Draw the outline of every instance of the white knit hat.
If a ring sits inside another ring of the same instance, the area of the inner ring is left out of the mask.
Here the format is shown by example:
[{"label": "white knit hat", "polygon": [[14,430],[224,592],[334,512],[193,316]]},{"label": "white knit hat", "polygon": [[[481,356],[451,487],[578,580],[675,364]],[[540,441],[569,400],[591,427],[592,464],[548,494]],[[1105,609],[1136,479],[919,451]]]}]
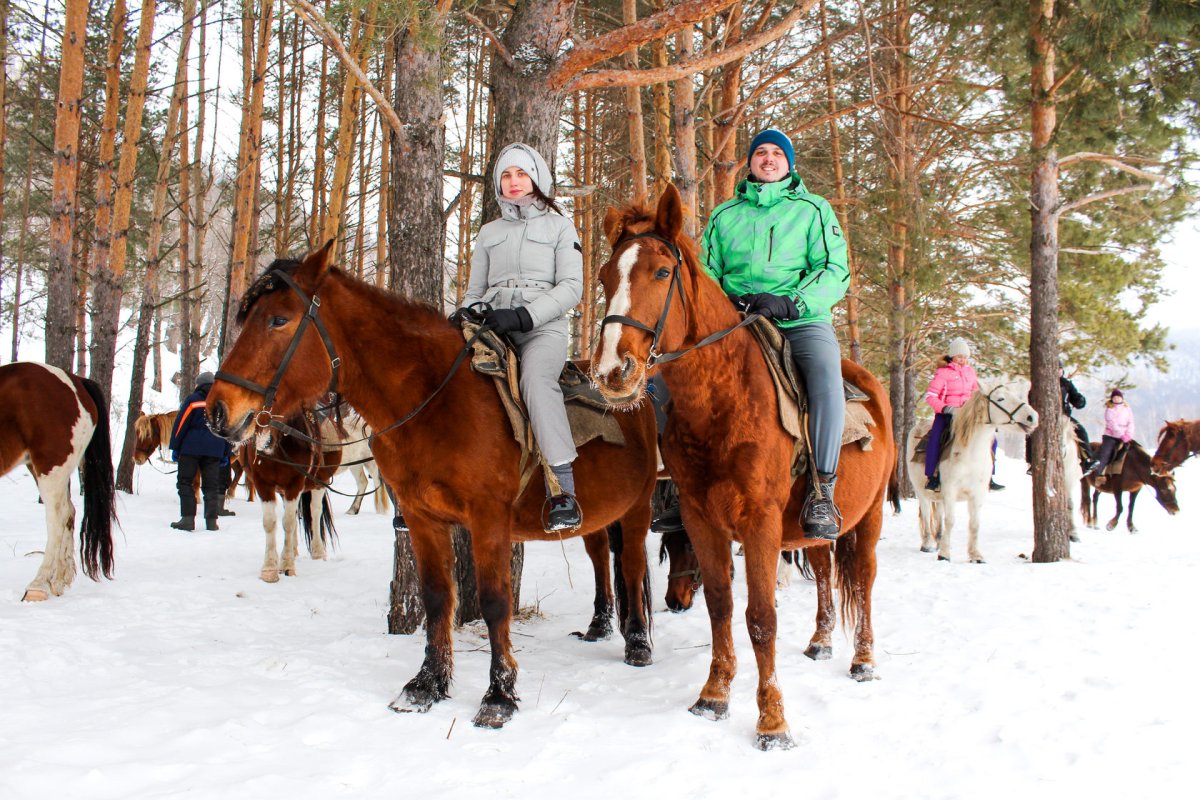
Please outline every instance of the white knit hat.
[{"label": "white knit hat", "polygon": [[951,341],[947,352],[949,356],[953,357],[961,355],[969,358],[971,354],[970,346],[966,340],[961,337],[958,337]]}]

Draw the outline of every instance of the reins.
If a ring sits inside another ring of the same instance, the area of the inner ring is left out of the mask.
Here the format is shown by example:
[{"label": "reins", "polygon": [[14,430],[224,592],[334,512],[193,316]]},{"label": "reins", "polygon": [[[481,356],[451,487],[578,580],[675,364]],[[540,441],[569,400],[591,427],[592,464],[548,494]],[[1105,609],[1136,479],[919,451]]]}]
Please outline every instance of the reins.
[{"label": "reins", "polygon": [[[671,362],[694,350],[711,344],[752,323],[761,317],[756,313],[748,314],[736,325],[718,331],[705,337],[693,345],[666,354],[658,352],[659,341],[677,288],[686,315],[687,311],[685,294],[680,275],[683,261],[681,252],[677,245],[655,232],[651,231],[632,235],[623,239],[617,243],[618,247],[637,239],[646,238],[658,241],[666,246],[675,259],[675,267],[672,272],[671,280],[663,307],[653,328],[625,315],[606,315],[601,322],[601,328],[610,323],[617,323],[627,325],[651,334],[652,338],[650,350],[646,360],[646,367]],[[617,253],[614,247],[614,258]]]}]

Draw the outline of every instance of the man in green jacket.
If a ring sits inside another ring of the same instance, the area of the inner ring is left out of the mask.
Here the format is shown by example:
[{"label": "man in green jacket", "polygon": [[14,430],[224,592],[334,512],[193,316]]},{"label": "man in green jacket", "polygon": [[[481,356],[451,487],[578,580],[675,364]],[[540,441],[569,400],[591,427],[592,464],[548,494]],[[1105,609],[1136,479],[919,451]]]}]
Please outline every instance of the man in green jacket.
[{"label": "man in green jacket", "polygon": [[733,198],[717,207],[710,216],[702,240],[700,259],[737,306],[773,320],[790,342],[793,357],[804,381],[809,400],[809,432],[821,490],[820,500],[811,486],[802,511],[802,524],[806,538],[837,539],[842,519],[833,499],[845,412],[840,349],[833,327],[831,308],[846,295],[849,284],[847,245],[835,214],[826,199],[809,192],[794,170],[794,151],[790,139],[780,130],[766,129],[753,138],[748,155],[749,177],[740,183]]}]

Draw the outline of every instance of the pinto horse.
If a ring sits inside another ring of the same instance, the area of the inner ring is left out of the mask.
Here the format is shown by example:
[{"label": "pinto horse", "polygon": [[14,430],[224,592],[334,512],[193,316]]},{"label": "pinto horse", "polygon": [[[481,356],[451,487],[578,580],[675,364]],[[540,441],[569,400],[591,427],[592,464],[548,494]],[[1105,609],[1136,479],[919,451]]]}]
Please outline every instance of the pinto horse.
[{"label": "pinto horse", "polygon": [[111,579],[113,564],[112,525],[116,518],[107,403],[98,384],[49,365],[20,361],[0,367],[0,474],[5,474],[19,464],[27,464],[36,481],[45,506],[48,538],[41,567],[21,598],[26,601],[44,601],[52,595],[61,595],[73,580],[77,570],[73,549],[76,510],[70,495],[70,478],[82,463],[83,513],[80,530],[80,556],[84,573],[95,581],[100,573]]},{"label": "pinto horse", "polygon": [[[356,280],[330,264],[333,241],[301,262],[277,261],[247,292],[240,313],[241,333],[223,362],[207,401],[210,428],[232,441],[244,441],[332,390],[341,394],[376,432],[371,449],[386,483],[395,491],[409,526],[427,618],[425,659],[418,673],[391,704],[392,710],[425,712],[448,695],[453,663],[451,628],[456,603],[451,529],[457,524],[470,530],[481,608],[487,625],[491,654],[490,683],[474,721],[477,726],[501,728],[517,709],[517,663],[512,652],[511,544],[522,540],[558,541],[560,533],[544,533],[545,496],[538,473],[521,487],[521,453],[492,378],[471,370],[462,333],[435,310]],[[642,665],[650,663],[649,617],[643,580],[646,573],[645,539],[650,519],[650,498],[656,477],[656,432],[650,404],[614,415],[625,438],[623,447],[596,438],[580,447],[574,469],[583,522],[579,533],[601,532],[619,522],[625,541],[620,561],[630,610],[623,627],[626,663]]]},{"label": "pinto horse", "polygon": [[1189,458],[1200,453],[1200,420],[1182,420],[1167,422],[1158,434],[1158,446],[1151,463],[1151,473],[1156,476],[1164,476],[1173,471]]},{"label": "pinto horse", "polygon": [[[266,549],[260,577],[264,582],[276,583],[281,575],[296,576],[295,562],[298,552],[298,528],[303,526],[311,557],[315,560],[326,560],[326,544],[331,544],[336,533],[326,497],[326,487],[339,467],[343,454],[337,445],[339,433],[331,420],[318,424],[298,415],[288,421],[290,427],[305,426],[304,435],[321,441],[334,442],[331,446],[314,445],[300,437],[270,429],[256,443],[256,447],[244,446],[239,451],[249,483],[256,492],[262,505],[263,525],[266,536]],[[277,496],[282,500],[284,541],[282,557],[278,549],[276,535],[278,519]]]},{"label": "pinto horse", "polygon": [[[1081,507],[1085,524],[1092,529],[1098,528],[1098,503],[1101,492],[1113,494],[1116,502],[1116,512],[1113,518],[1106,523],[1106,530],[1111,531],[1116,527],[1124,510],[1122,500],[1122,492],[1129,492],[1129,508],[1126,522],[1129,533],[1137,533],[1133,520],[1134,507],[1138,495],[1145,484],[1151,486],[1160,505],[1171,515],[1177,514],[1179,510],[1174,479],[1171,474],[1157,475],[1152,472],[1150,454],[1135,441],[1131,441],[1123,463],[1121,472],[1098,480],[1102,476],[1090,475],[1081,480]],[[1097,452],[1101,444],[1092,442],[1093,452]]]},{"label": "pinto horse", "polygon": [[616,408],[643,404],[650,370],[658,368],[669,389],[673,404],[662,439],[662,459],[679,488],[681,513],[704,577],[704,591],[713,634],[711,669],[692,712],[710,719],[726,719],[736,663],[732,639],[731,540],[743,543],[748,594],[747,623],[758,666],[757,746],[763,749],[794,746],[783,712],[782,693],[775,672],[776,606],[776,566],[782,549],[806,548],[818,583],[817,627],[805,654],[814,659],[830,658],[834,611],[831,586],[831,556],[835,556],[844,619],[857,621],[851,675],[861,681],[873,677],[871,592],[876,570],[875,549],[882,523],[882,507],[894,461],[889,404],[885,390],[870,373],[849,361],[842,361],[843,374],[868,394],[866,405],[875,427],[873,450],[863,451],[857,444],[843,447],[835,499],[844,517],[838,543],[803,538],[799,518],[809,479],[791,480],[794,441],[780,423],[777,396],[763,353],[720,288],[699,266],[694,243],[682,232],[683,206],[675,186],[668,186],[655,209],[636,206],[609,210],[604,226],[613,254],[600,273],[610,316],[604,319],[593,365],[593,381]]}]

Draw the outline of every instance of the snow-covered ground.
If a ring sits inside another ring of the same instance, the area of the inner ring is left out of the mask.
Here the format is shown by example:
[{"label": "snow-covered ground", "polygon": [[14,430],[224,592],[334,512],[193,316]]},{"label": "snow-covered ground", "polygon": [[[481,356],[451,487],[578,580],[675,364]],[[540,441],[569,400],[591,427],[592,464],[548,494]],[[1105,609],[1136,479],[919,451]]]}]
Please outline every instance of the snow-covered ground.
[{"label": "snow-covered ground", "polygon": [[[703,600],[682,616],[664,611],[665,567],[654,566],[654,664],[641,670],[623,665],[621,640],[585,645],[567,634],[586,625],[591,609],[591,575],[580,540],[528,546],[523,602],[540,612],[514,626],[522,710],[503,731],[479,730],[469,724],[487,683],[487,643],[476,626],[457,633],[454,697],[423,715],[396,715],[386,706],[421,663],[424,637],[385,634],[392,537],[388,519],[366,510],[358,519],[343,514],[349,500],[335,497],[341,545],[327,562],[299,561],[299,575],[268,586],[257,579],[264,544],[257,507],[239,499],[218,533],[181,534],[166,527],[178,515],[172,476],[140,467],[138,495],[122,496],[114,582],[78,579],[65,595],[37,605],[19,602],[46,541],[32,479],[20,468],[0,479],[0,506],[8,509],[0,533],[0,798],[277,798],[515,797],[520,798],[847,797],[978,798],[1178,796],[1192,791],[1200,700],[1191,676],[1200,561],[1196,462],[1178,472],[1182,514],[1169,518],[1146,489],[1137,506],[1140,534],[1083,530],[1069,563],[1031,565],[1030,484],[1019,461],[1002,459],[999,478],[1009,489],[990,497],[981,542],[987,565],[966,564],[964,529],[956,531],[953,564],[917,551],[916,504],[886,518],[873,604],[879,681],[858,685],[847,676],[851,642],[839,631],[833,661],[815,663],[801,655],[813,628],[814,587],[799,578],[780,592],[779,676],[797,749],[763,754],[753,748],[755,664],[742,619],[745,587],[738,583],[734,630],[740,663],[729,721],[713,723],[687,713],[707,673],[710,636]],[[1104,498],[1100,513],[1111,517],[1112,499]]]}]

